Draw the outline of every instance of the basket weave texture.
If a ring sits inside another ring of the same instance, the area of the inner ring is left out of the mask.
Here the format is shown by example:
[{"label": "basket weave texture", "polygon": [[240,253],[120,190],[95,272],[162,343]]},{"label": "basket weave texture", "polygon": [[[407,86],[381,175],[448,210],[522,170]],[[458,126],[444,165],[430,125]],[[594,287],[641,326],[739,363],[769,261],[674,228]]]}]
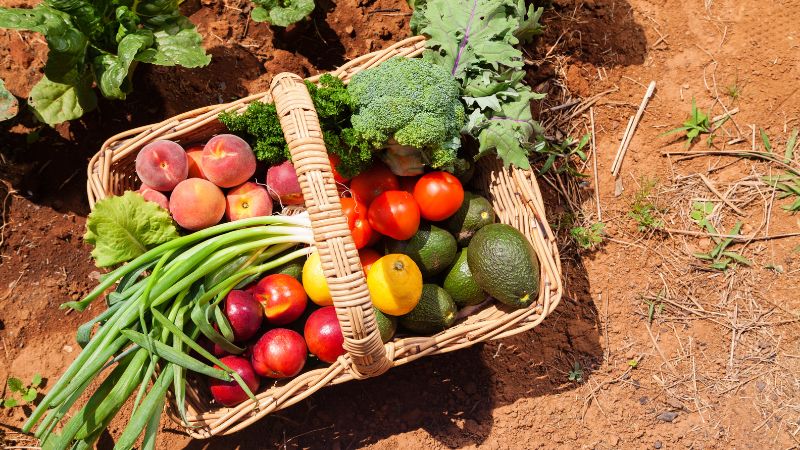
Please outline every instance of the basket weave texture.
[{"label": "basket weave texture", "polygon": [[[89,162],[87,190],[90,206],[105,197],[138,188],[134,166],[135,157],[143,146],[156,140],[170,139],[185,145],[204,141],[226,129],[216,119],[222,111],[242,111],[253,101],[275,102],[282,128],[292,156],[314,232],[315,241],[345,339],[346,353],[328,367],[307,371],[287,381],[277,382],[256,395],[258,406],[251,399],[234,407],[221,407],[212,401],[202,379],[189,379],[186,395],[187,424],[182,424],[172,398],[167,409],[170,416],[196,439],[236,432],[269,414],[297,403],[325,386],[376,376],[393,367],[430,355],[458,350],[486,340],[504,338],[536,327],[555,309],[562,295],[561,270],[556,243],[547,221],[541,194],[534,175],[531,171],[503,167],[495,158],[485,158],[479,163],[476,178],[478,188],[490,199],[500,221],[519,229],[533,245],[542,267],[539,299],[526,309],[512,310],[494,302],[483,305],[453,327],[430,337],[399,337],[384,345],[380,339],[359,257],[340,206],[339,195],[332,174],[317,116],[305,85],[297,75],[283,73],[274,78],[269,92],[253,95],[231,103],[209,106],[184,113],[159,123],[133,129],[110,138]],[[346,81],[357,72],[377,65],[393,57],[415,57],[424,50],[424,37],[413,37],[376,52],[355,59],[331,73]]]}]

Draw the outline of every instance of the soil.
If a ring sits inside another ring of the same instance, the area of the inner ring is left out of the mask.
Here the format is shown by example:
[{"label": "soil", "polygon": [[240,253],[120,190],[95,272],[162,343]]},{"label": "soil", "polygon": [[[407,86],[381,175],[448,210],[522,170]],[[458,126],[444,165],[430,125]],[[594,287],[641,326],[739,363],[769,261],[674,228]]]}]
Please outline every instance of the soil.
[{"label": "soil", "polygon": [[[754,160],[715,155],[682,160],[663,153],[687,150],[680,138],[661,135],[688,118],[692,100],[713,116],[737,107],[740,111],[716,132],[716,150],[762,148],[750,127],[763,128],[777,149],[782,149],[792,128],[799,126],[800,36],[796,25],[800,2],[623,0],[555,0],[544,15],[545,33],[526,48],[528,81],[551,97],[534,107],[554,137],[579,136],[590,130],[589,110],[569,118],[574,108],[547,109],[573,99],[604,93],[593,106],[598,179],[578,180],[550,174],[540,178],[551,220],[559,234],[567,293],[555,313],[534,331],[397,368],[378,378],[329,388],[232,436],[194,442],[164,418],[158,448],[621,448],[787,448],[800,446],[800,321],[798,238],[756,240],[731,247],[754,263],[713,272],[691,253],[711,251],[713,240],[680,232],[700,230],[688,217],[695,199],[715,201],[714,223],[723,233],[741,220],[743,234],[774,235],[797,232],[800,221],[780,208],[787,203],[758,181],[760,175],[780,173],[779,167]],[[26,112],[17,121],[0,125],[3,185],[0,278],[0,378],[45,376],[45,386],[62,372],[80,350],[74,340],[75,328],[98,311],[67,314],[57,305],[86,295],[100,276],[82,239],[87,211],[85,165],[104,140],[118,132],[208,104],[222,102],[267,89],[272,76],[286,70],[306,76],[337,67],[349,59],[408,36],[408,6],[402,0],[319,1],[311,20],[284,30],[247,21],[250,2],[185,1],[186,14],[197,24],[213,60],[207,68],[138,67],[134,91],[125,102],[101,101],[98,110],[54,129],[38,127]],[[16,96],[24,99],[42,72],[47,46],[39,35],[0,29],[0,77]],[[629,117],[634,114],[651,79],[658,87],[634,136],[616,183],[609,171]],[[605,241],[593,250],[578,249],[569,237],[571,226],[598,222],[593,187],[598,187]],[[640,231],[629,213],[636,197],[648,183],[654,186],[646,197],[669,232]],[[16,433],[29,408],[0,409],[0,435],[8,445],[21,442]],[[740,210],[741,215],[717,198],[696,174],[702,174]],[[97,446],[107,449],[126,422],[119,418]],[[26,6],[28,0],[0,0],[0,6]],[[591,176],[591,157],[587,165],[574,161]],[[690,150],[708,150],[702,141]]]}]

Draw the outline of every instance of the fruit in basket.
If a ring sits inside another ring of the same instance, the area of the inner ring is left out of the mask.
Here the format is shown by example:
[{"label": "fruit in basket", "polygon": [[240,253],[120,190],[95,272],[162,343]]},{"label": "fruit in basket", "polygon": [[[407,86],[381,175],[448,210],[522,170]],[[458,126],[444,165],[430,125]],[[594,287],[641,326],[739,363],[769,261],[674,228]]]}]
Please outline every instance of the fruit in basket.
[{"label": "fruit in basket", "polygon": [[285,325],[294,321],[302,315],[306,308],[308,298],[302,284],[293,277],[285,274],[273,274],[265,277],[258,282],[252,291],[255,298],[263,307],[263,312],[269,324],[274,325]]},{"label": "fruit in basket", "polygon": [[398,177],[394,174],[383,164],[375,162],[368,170],[361,173],[351,180],[350,189],[354,197],[368,206],[381,194],[386,191],[399,190],[399,184]]},{"label": "fruit in basket", "polygon": [[483,227],[475,233],[468,247],[467,259],[469,268],[478,286],[500,302],[515,308],[526,308],[538,299],[540,280],[540,267],[538,258],[532,246],[521,232],[507,224],[491,224]]},{"label": "fruit in basket", "polygon": [[243,290],[233,290],[228,293],[225,302],[225,314],[230,324],[233,331],[235,341],[242,342],[252,338],[258,332],[263,320],[263,311],[261,306],[251,293]]},{"label": "fruit in basket", "polygon": [[307,258],[302,271],[302,284],[310,300],[320,306],[325,306],[332,305],[333,302],[330,291],[324,276],[318,251],[314,250]]},{"label": "fruit in basket", "polygon": [[231,221],[253,217],[271,215],[273,206],[272,201],[267,191],[264,187],[253,182],[246,182],[241,185],[229,190],[226,196],[226,217]]},{"label": "fruit in basket", "polygon": [[297,375],[305,365],[308,349],[305,341],[301,335],[295,331],[283,328],[275,328],[265,333],[252,348],[252,354],[251,359],[254,370],[259,375],[271,378],[288,378]]},{"label": "fruit in basket", "polygon": [[462,203],[459,209],[442,224],[443,226],[455,236],[460,246],[464,246],[468,245],[474,234],[481,228],[495,222],[495,213],[490,202],[485,198],[474,193],[466,192]]},{"label": "fruit in basket", "polygon": [[[248,399],[248,395],[238,384],[235,380],[227,381],[211,378],[209,382],[211,393],[216,402],[228,407],[234,406]],[[240,376],[252,393],[257,392],[260,382],[260,378],[255,372],[250,362],[245,358],[237,356],[225,356],[219,360]]]},{"label": "fruit in basket", "polygon": [[328,156],[332,171],[332,174],[335,181],[337,183],[343,184],[349,182],[350,178],[342,176],[338,171],[338,167],[341,162],[341,158],[335,154],[329,154]]},{"label": "fruit in basket", "polygon": [[419,206],[421,216],[426,219],[432,221],[442,221],[453,215],[460,207],[464,198],[464,191],[460,181],[452,174],[442,171],[428,172],[420,178],[415,185],[413,194],[416,201]]},{"label": "fruit in basket", "polygon": [[168,199],[166,195],[144,184],[143,183],[137,191],[145,200],[156,203],[164,209],[169,210],[169,203]]},{"label": "fruit in basket", "polygon": [[135,162],[135,170],[140,180],[145,184],[158,191],[169,191],[188,177],[188,162],[186,153],[180,145],[174,142],[166,140],[159,140],[144,146],[137,155]]},{"label": "fruit in basket", "polygon": [[406,240],[387,239],[385,244],[387,253],[401,253],[407,255],[415,262],[426,279],[443,271],[449,267],[456,258],[457,246],[455,238],[447,231],[435,225],[423,223],[412,237]]},{"label": "fruit in basket", "polygon": [[311,313],[306,322],[304,328],[304,335],[309,351],[322,361],[329,363],[333,362],[341,355],[345,353],[343,346],[344,339],[334,306],[325,306]]},{"label": "fruit in basket", "polygon": [[203,146],[194,146],[186,150],[186,154],[188,159],[188,178],[200,178],[207,179],[204,173],[202,168],[202,164]]},{"label": "fruit in basket", "polygon": [[455,303],[449,294],[442,288],[434,284],[425,284],[422,290],[422,294],[418,304],[411,312],[402,316],[398,319],[400,325],[404,328],[412,332],[425,335],[434,334],[444,330],[451,326],[455,321],[457,310]]},{"label": "fruit in basket", "polygon": [[361,265],[365,275],[365,277],[367,276],[372,264],[383,256],[376,249],[368,248],[364,248],[359,251],[359,256]]},{"label": "fruit in basket", "polygon": [[294,167],[290,161],[286,161],[280,164],[270,167],[267,172],[266,182],[268,191],[273,199],[279,201],[281,205],[300,205],[304,204],[304,199],[297,175]]},{"label": "fruit in basket", "polygon": [[383,313],[395,316],[403,315],[413,310],[419,301],[422,291],[422,275],[418,267],[409,256],[401,254],[388,254],[373,263],[367,277],[367,282],[373,305]]},{"label": "fruit in basket", "polygon": [[468,253],[468,248],[462,248],[458,254],[456,260],[446,273],[442,286],[450,295],[458,308],[479,304],[486,299],[486,295],[476,282],[469,268],[467,257]]},{"label": "fruit in basket", "polygon": [[204,146],[202,158],[202,169],[208,180],[220,187],[227,188],[237,186],[247,181],[254,175],[256,167],[256,159],[249,144],[239,137],[231,134],[222,134],[213,137]]},{"label": "fruit in basket", "polygon": [[383,343],[389,342],[393,337],[396,332],[397,326],[397,317],[386,315],[373,306],[373,311],[380,334]]},{"label": "fruit in basket", "polygon": [[303,261],[299,259],[295,259],[267,272],[267,274],[285,274],[290,276],[294,278],[299,281],[301,281],[303,266]]},{"label": "fruit in basket", "polygon": [[394,190],[383,192],[370,204],[368,214],[369,222],[373,229],[379,233],[395,239],[402,240],[410,239],[418,230],[420,223],[420,217],[419,208],[412,195],[407,192]]},{"label": "fruit in basket", "polygon": [[367,218],[367,207],[363,202],[351,197],[343,197],[340,200],[343,213],[347,219],[350,232],[357,249],[365,248],[373,238],[374,232]]},{"label": "fruit in basket", "polygon": [[190,178],[179,183],[171,193],[170,212],[177,223],[183,228],[194,231],[200,230],[216,224],[221,220],[225,212],[226,206],[225,196],[217,186],[208,180],[196,178]]}]

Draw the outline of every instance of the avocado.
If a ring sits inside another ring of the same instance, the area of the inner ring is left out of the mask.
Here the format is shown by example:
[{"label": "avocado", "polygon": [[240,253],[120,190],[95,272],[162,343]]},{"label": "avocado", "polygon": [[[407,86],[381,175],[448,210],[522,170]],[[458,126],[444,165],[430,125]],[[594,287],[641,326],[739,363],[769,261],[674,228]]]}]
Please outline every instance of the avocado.
[{"label": "avocado", "polygon": [[416,307],[410,312],[405,315],[399,317],[399,321],[400,325],[411,332],[426,335],[434,334],[443,330],[449,327],[454,323],[456,316],[456,306],[453,300],[447,292],[442,288],[433,284],[424,284],[420,300]]},{"label": "avocado", "polygon": [[468,245],[474,234],[481,228],[495,222],[495,213],[490,202],[485,198],[479,195],[468,192],[465,192],[464,199],[460,208],[449,218],[442,223],[442,226],[453,234],[457,238],[458,245],[463,246]]},{"label": "avocado", "polygon": [[540,280],[540,270],[539,261],[532,246],[521,232],[507,224],[489,224],[477,231],[469,244],[467,258],[469,268],[473,275],[478,286],[500,302],[515,308],[526,308],[538,299]]},{"label": "avocado", "polygon": [[462,248],[458,254],[455,262],[446,273],[442,286],[451,296],[457,307],[461,307],[479,304],[486,299],[486,295],[478,285],[469,269],[467,260],[468,248]]},{"label": "avocado", "polygon": [[299,281],[301,281],[303,265],[305,260],[304,258],[300,258],[293,260],[286,263],[267,272],[267,274],[285,274],[297,279]]},{"label": "avocado", "polygon": [[408,240],[403,241],[387,238],[385,245],[387,254],[398,253],[407,255],[417,264],[424,278],[429,278],[447,269],[455,260],[457,249],[456,239],[448,232],[438,226],[427,224],[421,224],[416,234]]},{"label": "avocado", "polygon": [[393,316],[387,315],[378,310],[377,308],[373,307],[373,310],[381,337],[383,343],[389,342],[395,334],[397,327],[397,318]]}]

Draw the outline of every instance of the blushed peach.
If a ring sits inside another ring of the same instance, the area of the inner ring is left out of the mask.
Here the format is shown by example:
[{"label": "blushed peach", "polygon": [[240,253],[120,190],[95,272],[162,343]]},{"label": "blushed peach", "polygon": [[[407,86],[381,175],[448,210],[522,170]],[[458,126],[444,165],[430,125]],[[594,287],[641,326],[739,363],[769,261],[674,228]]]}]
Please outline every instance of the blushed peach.
[{"label": "blushed peach", "polygon": [[297,175],[293,165],[290,161],[286,161],[281,164],[270,167],[267,172],[266,183],[270,194],[273,199],[278,201],[283,205],[300,205],[304,204],[304,199]]},{"label": "blushed peach", "polygon": [[202,164],[203,146],[194,146],[186,150],[188,161],[188,178],[198,178],[207,179],[203,171]]},{"label": "blushed peach", "polygon": [[145,184],[142,184],[137,192],[146,200],[156,203],[164,209],[169,210],[169,202],[167,196],[161,192],[160,192]]},{"label": "blushed peach", "polygon": [[225,212],[225,196],[219,188],[208,180],[197,178],[190,178],[179,183],[171,193],[170,210],[174,219],[181,227],[193,231],[200,230],[217,224],[222,218]]},{"label": "blushed peach", "polygon": [[252,182],[247,182],[229,191],[226,197],[226,217],[232,221],[246,218],[271,215],[273,206],[272,201],[267,191],[264,187]]},{"label": "blushed peach", "polygon": [[135,170],[140,180],[145,184],[158,191],[170,191],[179,183],[188,177],[188,159],[185,152],[181,146],[174,142],[165,140],[159,140],[151,143],[143,147],[136,157]]},{"label": "blushed peach", "polygon": [[249,144],[237,136],[230,134],[222,134],[214,137],[203,147],[202,164],[203,172],[208,180],[220,187],[228,188],[240,185],[252,177],[256,169],[256,159]]}]

